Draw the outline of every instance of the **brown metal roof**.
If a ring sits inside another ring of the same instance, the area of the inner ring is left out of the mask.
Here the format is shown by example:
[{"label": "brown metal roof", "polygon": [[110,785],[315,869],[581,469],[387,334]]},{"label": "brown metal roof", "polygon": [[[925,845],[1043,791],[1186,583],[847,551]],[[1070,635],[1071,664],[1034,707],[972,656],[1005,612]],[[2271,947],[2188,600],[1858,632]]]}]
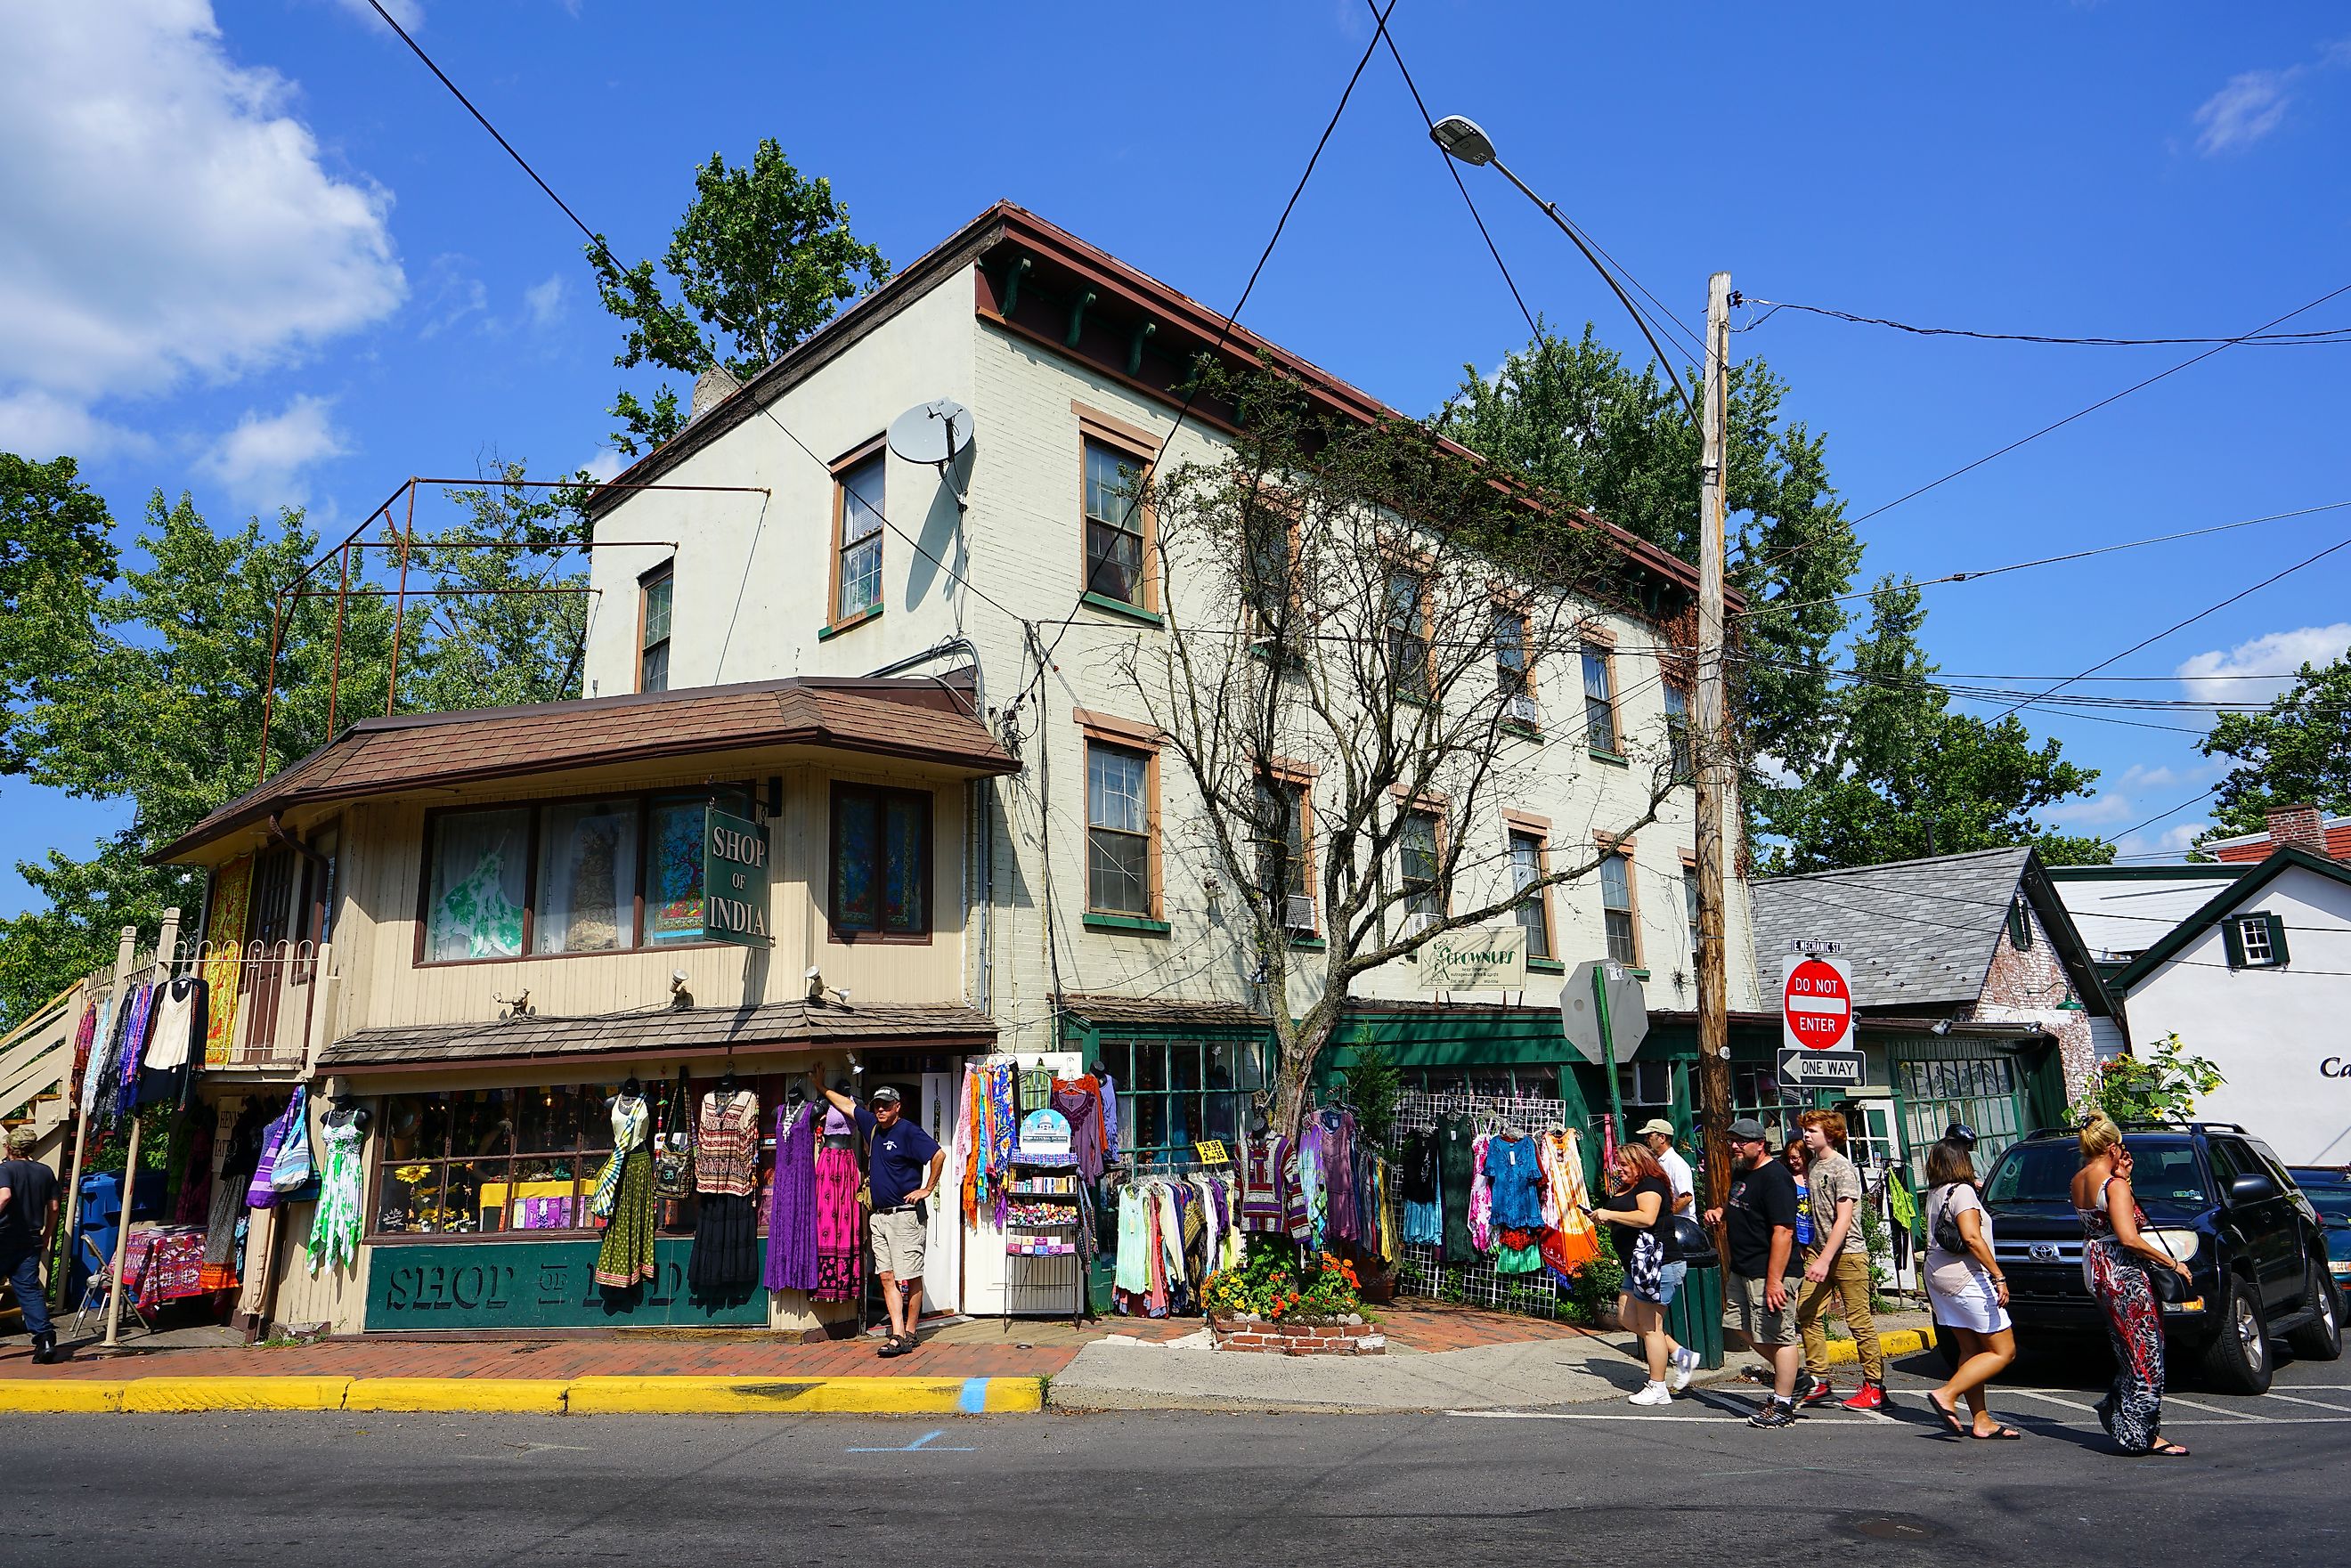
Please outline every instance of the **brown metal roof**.
[{"label": "brown metal roof", "polygon": [[1019,767],[969,709],[967,695],[929,680],[803,678],[367,720],[246,795],[217,809],[151,857],[154,864],[172,861],[227,832],[304,804],[448,784],[747,748],[798,745],[941,764],[984,775],[1016,772]]},{"label": "brown metal roof", "polygon": [[452,1025],[384,1027],[360,1030],[327,1047],[319,1059],[321,1072],[365,1072],[508,1064],[551,1059],[677,1058],[728,1051],[927,1046],[947,1051],[985,1051],[992,1046],[998,1031],[988,1016],[961,1005],[842,1006],[789,1002],[743,1008],[704,1008],[574,1019],[528,1019]]}]

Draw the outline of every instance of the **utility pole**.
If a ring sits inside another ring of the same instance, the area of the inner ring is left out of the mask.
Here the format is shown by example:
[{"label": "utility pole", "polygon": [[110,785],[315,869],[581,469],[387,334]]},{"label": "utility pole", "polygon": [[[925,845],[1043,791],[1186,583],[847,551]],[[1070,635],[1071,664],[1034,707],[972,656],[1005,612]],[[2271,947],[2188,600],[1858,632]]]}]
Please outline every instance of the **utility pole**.
[{"label": "utility pole", "polygon": [[1719,1207],[1727,1201],[1731,1170],[1728,1134],[1732,1102],[1729,1055],[1725,876],[1725,819],[1730,779],[1725,691],[1724,639],[1725,490],[1729,273],[1718,271],[1710,277],[1708,296],[1705,376],[1695,731],[1699,943],[1697,962],[1699,1063],[1698,1097],[1706,1187],[1705,1208]]}]

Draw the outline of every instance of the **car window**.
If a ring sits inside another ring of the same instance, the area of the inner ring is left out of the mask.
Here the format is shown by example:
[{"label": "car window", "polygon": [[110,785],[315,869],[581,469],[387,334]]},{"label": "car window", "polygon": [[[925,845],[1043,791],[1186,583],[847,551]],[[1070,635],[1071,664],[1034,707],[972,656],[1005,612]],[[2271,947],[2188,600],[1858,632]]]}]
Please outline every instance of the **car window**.
[{"label": "car window", "polygon": [[2283,1163],[2271,1147],[2261,1140],[2250,1138],[2245,1142],[2283,1190],[2291,1191],[2297,1186]]},{"label": "car window", "polygon": [[[1984,1187],[1986,1201],[1994,1207],[2029,1203],[2071,1204],[2071,1182],[2081,1165],[2077,1145],[2068,1139],[2019,1144],[2007,1150]],[[2176,1212],[2200,1207],[2210,1201],[2193,1145],[2187,1138],[2170,1134],[2131,1135],[2125,1140],[2136,1158],[2132,1188],[2141,1206],[2150,1211]]]},{"label": "car window", "polygon": [[2214,1168],[2215,1179],[2221,1193],[2226,1194],[2240,1175],[2272,1176],[2253,1150],[2244,1141],[2229,1137],[2212,1137],[2207,1145]]},{"label": "car window", "polygon": [[2351,1187],[2332,1186],[2328,1187],[2304,1187],[2304,1194],[2325,1222],[2332,1228],[2351,1228]]}]

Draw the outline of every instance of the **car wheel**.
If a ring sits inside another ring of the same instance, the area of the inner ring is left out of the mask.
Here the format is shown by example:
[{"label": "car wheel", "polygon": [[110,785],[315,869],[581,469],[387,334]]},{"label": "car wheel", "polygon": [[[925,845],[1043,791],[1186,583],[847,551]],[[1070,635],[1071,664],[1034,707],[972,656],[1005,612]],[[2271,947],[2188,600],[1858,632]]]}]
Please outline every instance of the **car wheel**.
[{"label": "car wheel", "polygon": [[2335,1361],[2341,1355],[2343,1345],[2339,1299],[2332,1281],[2323,1266],[2312,1267],[2306,1306],[2315,1313],[2312,1320],[2288,1335],[2288,1343],[2298,1357],[2316,1361]]},{"label": "car wheel", "polygon": [[2211,1385],[2220,1392],[2254,1396],[2265,1393],[2271,1385],[2272,1364],[2265,1327],[2253,1295],[2241,1281],[2231,1280],[2222,1293],[2216,1312],[2218,1332],[2204,1358],[2204,1370]]}]

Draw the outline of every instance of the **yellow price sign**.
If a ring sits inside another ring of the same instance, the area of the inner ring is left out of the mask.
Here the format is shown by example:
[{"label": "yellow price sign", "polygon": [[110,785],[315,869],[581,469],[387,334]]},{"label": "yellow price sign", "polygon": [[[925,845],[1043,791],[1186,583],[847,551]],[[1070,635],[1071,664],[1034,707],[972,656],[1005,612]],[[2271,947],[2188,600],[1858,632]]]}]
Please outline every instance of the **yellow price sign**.
[{"label": "yellow price sign", "polygon": [[1218,1166],[1231,1164],[1230,1157],[1222,1140],[1205,1140],[1195,1145],[1196,1157],[1203,1165]]}]

